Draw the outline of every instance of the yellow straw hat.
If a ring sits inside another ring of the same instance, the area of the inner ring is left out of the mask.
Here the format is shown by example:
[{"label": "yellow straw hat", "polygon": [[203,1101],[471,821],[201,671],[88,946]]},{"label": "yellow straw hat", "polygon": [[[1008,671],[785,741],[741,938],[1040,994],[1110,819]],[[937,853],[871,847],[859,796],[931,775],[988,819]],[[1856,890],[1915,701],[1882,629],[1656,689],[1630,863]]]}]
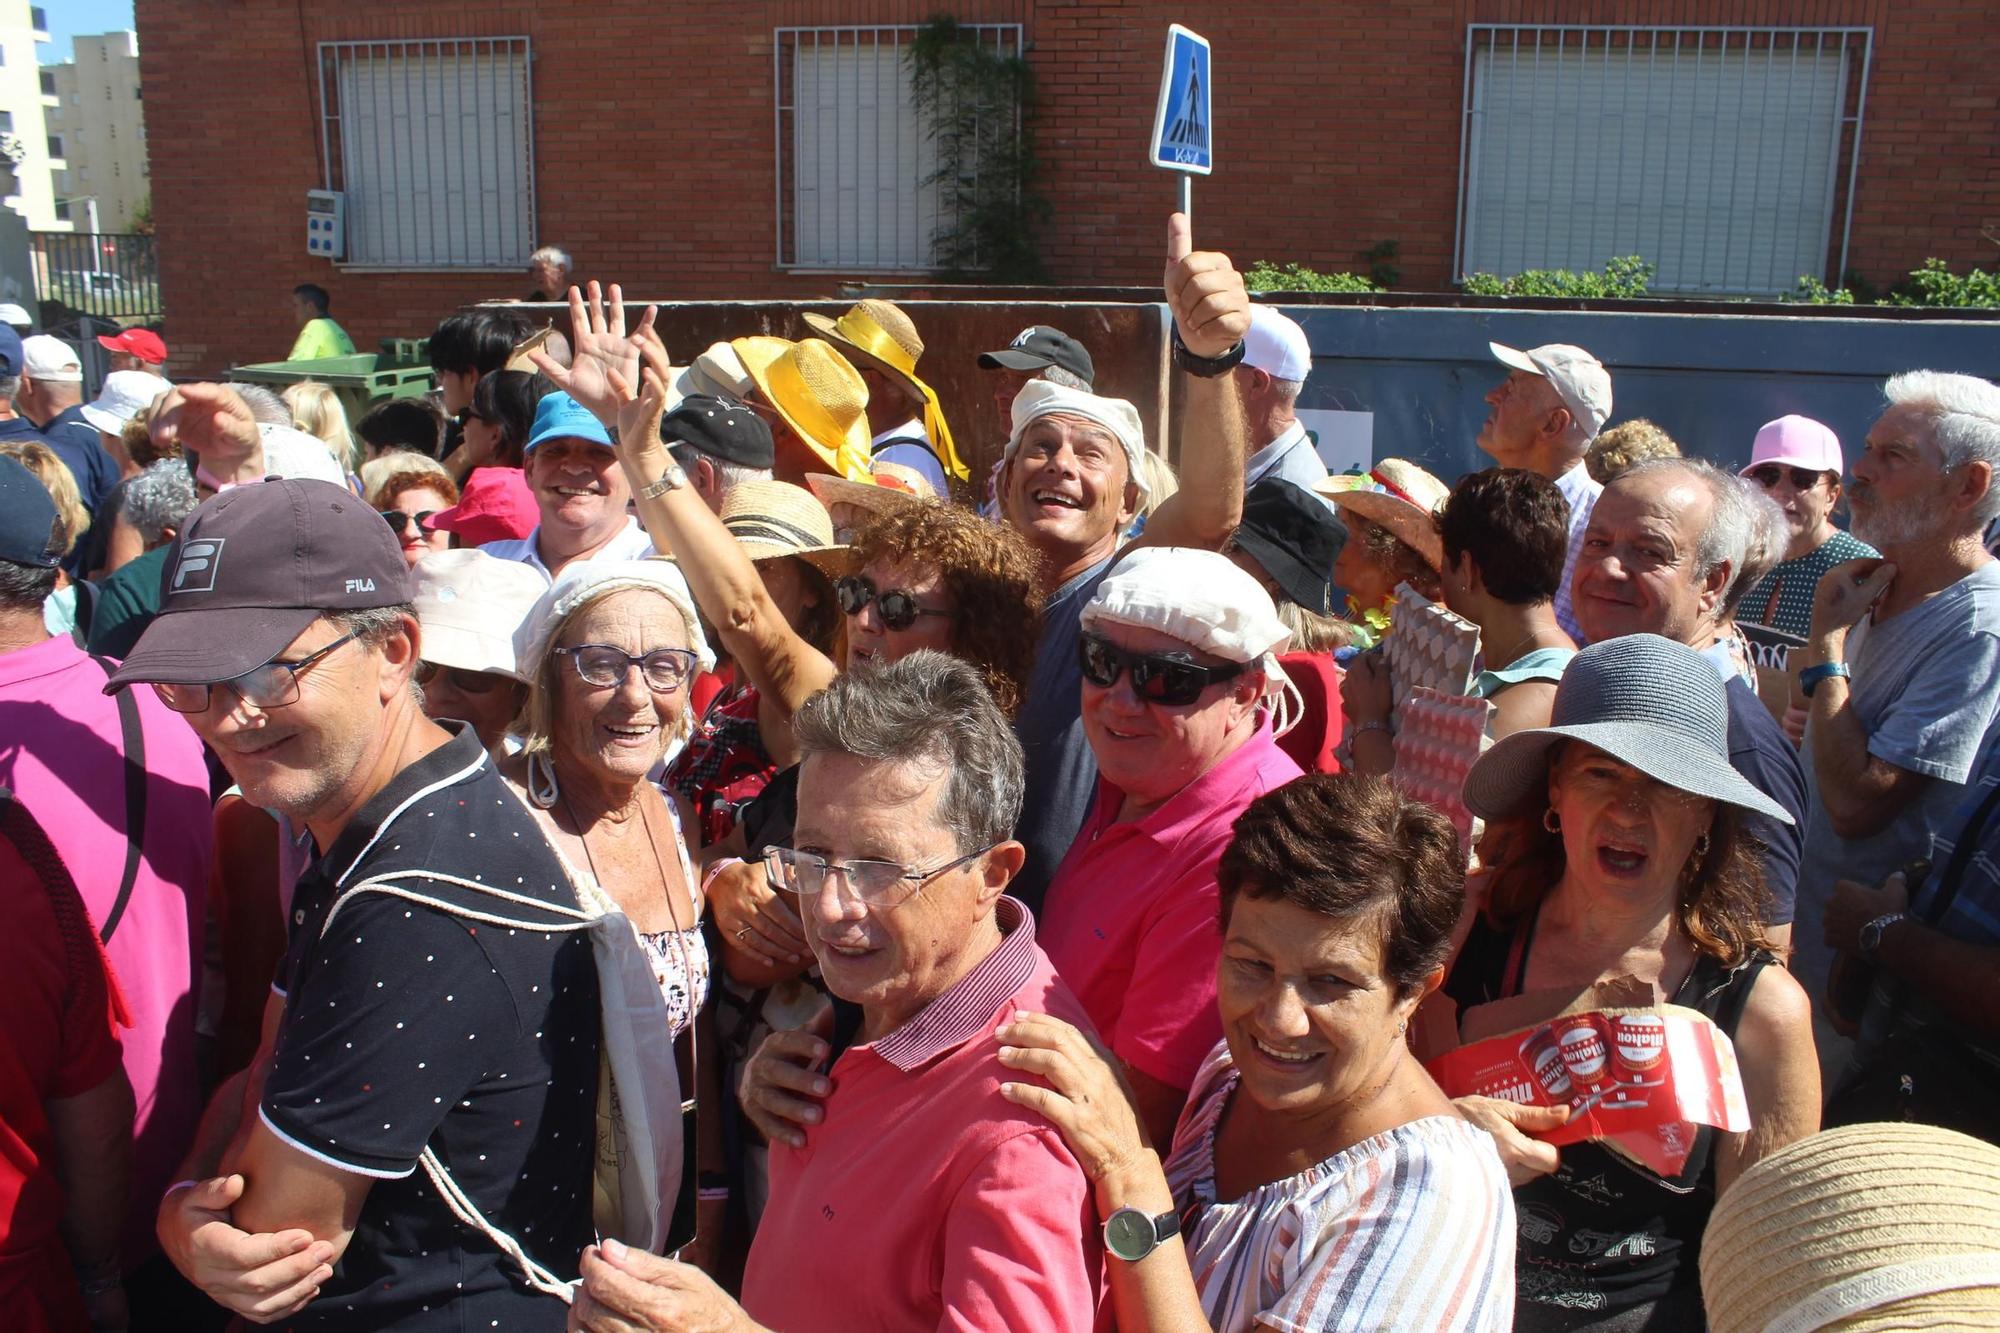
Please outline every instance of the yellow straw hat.
[{"label": "yellow straw hat", "polygon": [[950,474],[964,480],[970,473],[958,455],[935,391],[916,375],[916,367],[925,347],[910,317],[893,303],[872,298],[862,300],[836,320],[815,312],[804,312],[803,319],[816,332],[871,361],[902,382],[922,401],[925,429]]},{"label": "yellow straw hat", "polygon": [[1709,1327],[1716,1333],[1792,1333],[2000,1327],[2000,1147],[1941,1128],[1905,1123],[1851,1125],[1804,1138],[1765,1158],[1744,1173],[1717,1202],[1706,1229],[1701,1256],[1701,1282]]},{"label": "yellow straw hat", "polygon": [[813,337],[796,343],[774,337],[756,336],[736,339],[731,344],[756,388],[801,438],[838,474],[856,478],[867,476],[871,441],[865,414],[868,390],[860,375],[830,343]]}]

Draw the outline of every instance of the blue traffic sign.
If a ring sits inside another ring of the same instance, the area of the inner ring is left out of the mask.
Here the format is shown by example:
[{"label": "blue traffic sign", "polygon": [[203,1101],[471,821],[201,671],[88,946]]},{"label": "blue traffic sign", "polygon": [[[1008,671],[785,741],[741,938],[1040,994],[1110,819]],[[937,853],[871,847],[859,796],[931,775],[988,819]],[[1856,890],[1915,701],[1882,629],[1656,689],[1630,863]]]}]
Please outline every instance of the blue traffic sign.
[{"label": "blue traffic sign", "polygon": [[1211,52],[1208,40],[1176,23],[1169,28],[1161,85],[1151,144],[1150,159],[1156,167],[1207,175],[1213,170]]}]

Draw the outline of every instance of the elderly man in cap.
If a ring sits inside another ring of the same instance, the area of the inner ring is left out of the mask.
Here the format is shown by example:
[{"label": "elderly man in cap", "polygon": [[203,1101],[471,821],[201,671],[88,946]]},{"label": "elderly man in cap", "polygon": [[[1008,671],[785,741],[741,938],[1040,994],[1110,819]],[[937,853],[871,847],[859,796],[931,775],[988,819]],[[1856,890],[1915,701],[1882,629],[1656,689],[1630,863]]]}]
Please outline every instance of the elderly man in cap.
[{"label": "elderly man in cap", "polygon": [[23,341],[19,388],[13,398],[21,413],[34,425],[73,473],[84,503],[94,516],[120,478],[117,463],[100,445],[97,430],[81,413],[83,376],[79,354],[68,344],[50,335],[36,335]]},{"label": "elderly man in cap", "polygon": [[935,391],[915,373],[925,345],[907,314],[891,302],[865,298],[835,321],[812,311],[802,315],[808,325],[835,344],[860,373],[868,388],[868,414],[872,455],[897,442],[916,442],[928,445],[951,475],[964,479],[968,470],[960,459]]},{"label": "elderly man in cap", "polygon": [[[424,718],[411,684],[421,653],[407,564],[391,531],[342,487],[281,479],[220,494],[197,510],[173,549],[162,611],[106,688],[148,687],[212,748],[248,800],[308,830],[320,855],[295,887],[285,956],[253,1065],[216,1092],[178,1184],[159,1202],[158,1235],[174,1265],[218,1302],[261,1323],[283,1317],[292,1328],[369,1330],[394,1327],[562,1328],[567,1308],[542,1284],[569,1276],[590,1236],[599,1030],[596,972],[568,877],[525,806],[509,792],[472,728],[447,729]],[[496,910],[484,883],[507,885],[503,916],[527,928],[491,929],[468,913]]]},{"label": "elderly man in cap", "polygon": [[[1291,638],[1261,585],[1221,554],[1175,547],[1131,551],[1116,564],[1082,613],[1079,645],[1082,722],[1099,775],[1094,807],[1050,885],[1040,920],[1047,949],[1122,1067],[1153,1142],[1168,1142],[1194,1073],[1222,1035],[1215,1007],[1215,967],[1219,955],[1217,865],[1235,819],[1252,800],[1302,774],[1275,741],[1272,705],[1290,685],[1275,659]],[[1288,697],[1275,711],[1287,720],[1295,715]]]},{"label": "elderly man in cap", "polygon": [[570,564],[592,560],[623,561],[643,559],[653,554],[652,542],[636,519],[627,513],[631,490],[618,463],[607,427],[568,393],[557,392],[541,398],[525,448],[525,478],[535,498],[541,521],[527,538],[491,542],[481,549],[497,558],[524,562],[550,582]]},{"label": "elderly man in cap", "polygon": [[[772,1035],[745,1076],[745,1107],[771,1140],[771,1194],[745,1268],[740,1308],[697,1270],[610,1244],[586,1254],[572,1327],[587,1330],[771,1329],[783,1333],[860,1329],[1086,1330],[1097,1322],[1102,1262],[1090,1185],[1078,1161],[1048,1125],[1001,1096],[1008,1072],[992,1033],[1018,1010],[1048,1008],[1083,1026],[1084,1010],[1037,943],[1033,916],[1005,891],[1025,852],[1009,835],[1022,792],[1022,751],[975,669],[942,653],[922,649],[892,664],[846,673],[798,712],[793,726],[804,757],[794,844],[767,853],[777,879],[798,895],[811,946],[830,992],[859,1008],[859,1029],[840,1052],[805,1030]],[[820,1103],[801,1119],[794,1091]]]},{"label": "elderly man in cap", "polygon": [[1094,365],[1086,347],[1062,331],[1049,326],[1036,325],[1020,331],[1005,349],[979,354],[978,367],[992,373],[993,400],[1003,422],[1011,420],[1012,399],[1031,381],[1040,379],[1085,392],[1094,389]]},{"label": "elderly man in cap", "polygon": [[1312,364],[1311,348],[1301,326],[1267,305],[1253,305],[1243,360],[1234,372],[1246,425],[1246,487],[1275,476],[1309,490],[1328,474],[1296,413],[1297,401]]},{"label": "elderly man in cap", "polygon": [[1732,641],[1721,634],[1731,596],[1757,535],[1758,517],[1745,482],[1698,459],[1661,458],[1638,462],[1607,485],[1593,508],[1569,586],[1583,636],[1590,644],[1635,633],[1654,633],[1702,652],[1726,681],[1729,760],[1738,773],[1791,816],[1789,825],[1757,813],[1746,817],[1745,828],[1760,845],[1769,902],[1765,910],[1766,936],[1781,950],[1791,943],[1794,904],[1800,890],[1806,803],[1805,774],[1796,751],[1736,663]]},{"label": "elderly man in cap", "polygon": [[1571,589],[1584,532],[1601,488],[1584,465],[1584,453],[1611,415],[1613,400],[1610,376],[1602,364],[1582,347],[1555,343],[1524,351],[1490,342],[1491,355],[1510,368],[1510,375],[1484,397],[1490,410],[1476,443],[1504,467],[1525,468],[1555,482],[1570,506],[1570,540],[1561,584],[1553,607],[1558,621],[1573,640],[1586,640],[1573,606]]},{"label": "elderly man in cap", "polygon": [[714,513],[720,514],[730,490],[749,481],[771,481],[775,454],[772,433],[763,420],[741,403],[703,394],[689,394],[661,417],[661,438],[687,474],[690,485]]},{"label": "elderly man in cap", "polygon": [[159,374],[168,357],[168,348],[157,332],[143,328],[130,328],[113,335],[98,335],[97,341],[108,353],[110,372],[137,371]]},{"label": "elderly man in cap", "polygon": [[[1139,459],[1146,446],[1138,413],[1131,404],[1038,379],[1021,390],[1012,404],[1012,430],[997,483],[1002,515],[1042,557],[1045,604],[1035,667],[1016,722],[1028,754],[1027,796],[1017,834],[1029,851],[1016,893],[1037,910],[1050,878],[1092,805],[1096,774],[1081,720],[1077,649],[1081,613],[1109,572],[1147,487]],[[1232,371],[1241,360],[1251,309],[1244,282],[1223,253],[1193,251],[1188,220],[1177,213],[1170,219],[1164,289],[1173,318],[1174,358],[1186,377],[1180,492],[1152,513],[1139,544],[1220,549],[1240,522],[1244,487],[1242,416]]]}]

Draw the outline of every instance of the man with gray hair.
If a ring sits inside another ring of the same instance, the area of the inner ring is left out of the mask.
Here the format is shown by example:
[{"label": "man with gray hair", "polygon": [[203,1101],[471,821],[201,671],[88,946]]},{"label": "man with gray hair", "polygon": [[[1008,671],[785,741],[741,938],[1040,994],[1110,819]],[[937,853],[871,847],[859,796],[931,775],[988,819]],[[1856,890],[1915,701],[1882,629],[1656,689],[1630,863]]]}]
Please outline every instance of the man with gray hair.
[{"label": "man with gray hair", "polygon": [[1731,640],[1724,633],[1734,593],[1750,565],[1753,550],[1766,542],[1765,521],[1746,482],[1696,458],[1656,458],[1638,462],[1603,488],[1593,507],[1578,553],[1570,592],[1583,635],[1592,643],[1635,633],[1655,633],[1701,651],[1724,677],[1729,713],[1728,746],[1732,767],[1794,817],[1790,826],[1761,815],[1746,815],[1743,826],[1761,846],[1763,872],[1771,900],[1765,914],[1766,934],[1781,951],[1790,943],[1801,854],[1807,782],[1797,753],[1746,677]]},{"label": "man with gray hair", "polygon": [[[1972,376],[1917,370],[1890,378],[1884,387],[1888,406],[1871,428],[1848,490],[1855,537],[1876,547],[1882,558],[1849,561],[1830,570],[1817,588],[1806,649],[1792,656],[1810,709],[1804,751],[1813,787],[1801,897],[1800,980],[1822,997],[1834,950],[1867,958],[1909,918],[1909,885],[1889,877],[1929,851],[1932,834],[1948,833],[1975,761],[1995,734],[2000,711],[2000,567],[1982,545],[1983,528],[2000,512],[2000,388]],[[1841,932],[1821,923],[1840,880],[1848,892],[1871,899],[1867,913],[1844,911]],[[1847,1044],[1824,1032],[1822,1060],[1837,1071]]]},{"label": "man with gray hair", "polygon": [[1309,491],[1327,476],[1326,467],[1296,415],[1297,400],[1312,366],[1311,348],[1302,327],[1270,306],[1252,305],[1242,361],[1234,370],[1245,423],[1246,489],[1271,476],[1288,481]]},{"label": "man with gray hair", "polygon": [[527,269],[535,289],[524,299],[537,302],[558,301],[565,299],[570,283],[572,264],[571,256],[563,249],[551,245],[538,248],[529,257]]},{"label": "man with gray hair", "polygon": [[118,659],[125,658],[161,606],[161,576],[170,545],[199,501],[192,478],[182,459],[160,459],[124,484],[118,518],[141,538],[145,552],[116,569],[101,585],[90,629],[90,652]]},{"label": "man with gray hair", "polygon": [[793,721],[803,760],[794,846],[768,851],[773,882],[798,895],[809,941],[829,991],[859,1009],[859,1027],[843,1050],[805,1030],[771,1035],[745,1068],[743,1106],[771,1142],[770,1196],[744,1271],[740,1309],[697,1269],[610,1244],[586,1252],[572,1327],[761,1328],[793,1333],[859,1328],[1085,1329],[1094,1325],[1103,1271],[1091,1185],[1063,1140],[1000,1089],[1023,1076],[1001,1064],[994,1030],[1020,1010],[1051,1012],[1087,1028],[1082,1007],[1037,944],[1033,917],[1006,890],[1026,851],[1010,834],[1022,798],[1023,750],[975,668],[939,652],[921,649],[889,665],[846,673],[807,703]]}]

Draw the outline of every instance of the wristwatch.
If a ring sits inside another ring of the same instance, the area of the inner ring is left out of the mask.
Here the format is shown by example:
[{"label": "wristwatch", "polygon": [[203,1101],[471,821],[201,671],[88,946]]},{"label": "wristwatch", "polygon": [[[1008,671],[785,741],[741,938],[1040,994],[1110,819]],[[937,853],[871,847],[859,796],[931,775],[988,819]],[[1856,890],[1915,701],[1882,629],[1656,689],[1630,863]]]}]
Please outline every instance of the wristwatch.
[{"label": "wristwatch", "polygon": [[1810,698],[1820,683],[1827,679],[1837,677],[1851,680],[1851,670],[1845,661],[1836,661],[1805,667],[1799,672],[1799,681],[1802,693]]},{"label": "wristwatch", "polygon": [[1175,365],[1184,372],[1203,378],[1214,378],[1229,372],[1242,362],[1246,352],[1246,344],[1240,340],[1230,349],[1215,357],[1203,357],[1194,353],[1184,345],[1176,322],[1172,332],[1172,356]]},{"label": "wristwatch", "polygon": [[1906,910],[1883,914],[1864,924],[1859,931],[1859,947],[1862,958],[1872,961],[1887,929],[1898,923],[1912,918]]},{"label": "wristwatch", "polygon": [[672,491],[681,489],[688,485],[689,480],[686,472],[679,462],[670,459],[666,468],[657,480],[638,491],[639,498],[653,499]]},{"label": "wristwatch", "polygon": [[1136,1208],[1124,1207],[1113,1212],[1102,1225],[1106,1249],[1114,1256],[1129,1263],[1141,1261],[1163,1242],[1180,1234],[1179,1216],[1172,1211],[1153,1217]]}]

